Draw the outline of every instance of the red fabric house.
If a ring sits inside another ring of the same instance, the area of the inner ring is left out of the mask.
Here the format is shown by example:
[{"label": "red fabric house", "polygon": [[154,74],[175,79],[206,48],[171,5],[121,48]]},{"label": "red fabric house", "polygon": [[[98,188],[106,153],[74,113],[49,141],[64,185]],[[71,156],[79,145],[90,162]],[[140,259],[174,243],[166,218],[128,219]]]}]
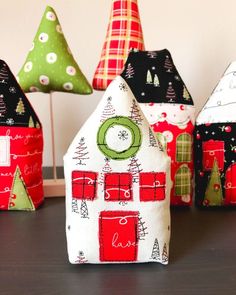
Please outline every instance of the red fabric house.
[{"label": "red fabric house", "polygon": [[42,173],[43,134],[40,122],[32,107],[5,62],[0,60],[0,180],[0,210],[33,210],[39,206],[43,201]]}]

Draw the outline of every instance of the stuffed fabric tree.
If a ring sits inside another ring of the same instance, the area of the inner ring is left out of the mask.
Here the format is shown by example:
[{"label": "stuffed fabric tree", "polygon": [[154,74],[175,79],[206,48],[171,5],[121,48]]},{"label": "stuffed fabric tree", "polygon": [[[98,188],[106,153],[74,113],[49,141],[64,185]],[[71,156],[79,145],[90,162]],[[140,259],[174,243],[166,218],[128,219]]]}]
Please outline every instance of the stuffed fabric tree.
[{"label": "stuffed fabric tree", "polygon": [[0,210],[26,210],[31,211],[38,207],[43,201],[42,159],[43,147],[43,137],[41,124],[37,116],[30,103],[21,89],[6,63],[0,59]]},{"label": "stuffed fabric tree", "polygon": [[66,186],[66,227],[68,251],[70,262],[75,264],[92,263],[124,263],[153,262],[168,263],[170,230],[169,196],[170,190],[169,168],[170,162],[162,147],[154,137],[150,141],[150,128],[128,85],[119,75],[108,87],[101,101],[94,112],[79,131],[69,148],[64,158]]},{"label": "stuffed fabric tree", "polygon": [[33,92],[38,91],[48,93],[52,91],[67,92],[82,94],[91,94],[92,89],[72,55],[64,36],[62,29],[54,9],[48,6],[46,9],[33,42],[29,53],[23,66],[18,75],[18,80],[22,88],[26,92]]},{"label": "stuffed fabric tree", "polygon": [[150,124],[155,135],[161,143],[165,151],[171,158],[171,177],[172,181],[171,198],[171,204],[178,206],[190,206],[192,203],[192,197],[193,189],[192,185],[193,171],[193,149],[194,109],[193,101],[184,83],[173,62],[170,52],[167,49],[158,51],[132,51],[129,55],[121,75],[126,80],[139,104]]},{"label": "stuffed fabric tree", "polygon": [[195,138],[195,188],[196,204],[199,206],[236,206],[236,116],[236,62],[232,62],[227,69],[216,87],[196,119]]},{"label": "stuffed fabric tree", "polygon": [[135,48],[140,50],[144,50],[144,44],[141,24],[140,20],[137,0],[113,0],[111,12],[105,41],[103,47],[100,60],[96,69],[93,80],[93,85],[94,89],[101,90],[105,90],[109,84],[116,76],[120,74],[123,68],[126,59],[131,48]]}]

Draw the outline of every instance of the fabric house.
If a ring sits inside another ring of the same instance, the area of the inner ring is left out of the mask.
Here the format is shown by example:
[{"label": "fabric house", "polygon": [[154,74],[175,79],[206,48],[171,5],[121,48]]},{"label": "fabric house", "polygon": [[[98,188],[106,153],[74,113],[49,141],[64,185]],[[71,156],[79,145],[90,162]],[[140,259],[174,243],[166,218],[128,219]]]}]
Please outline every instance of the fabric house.
[{"label": "fabric house", "polygon": [[193,159],[192,155],[193,151],[194,108],[193,101],[173,62],[170,52],[167,49],[158,51],[131,51],[126,62],[124,69],[121,75],[127,82],[152,128],[153,131],[162,144],[165,151],[171,158],[171,178],[172,182],[171,195],[171,205],[178,205],[189,206],[192,202],[192,196],[193,190],[192,186],[193,170]]},{"label": "fabric house", "polygon": [[236,203],[236,174],[236,125],[235,127],[236,118],[236,62],[232,62],[229,66],[208,100],[196,119],[195,142],[195,179],[196,185],[195,190],[196,200],[196,204],[200,206],[220,206],[235,205]]},{"label": "fabric house", "polygon": [[42,174],[42,165],[43,139],[42,128],[39,119],[25,95],[18,84],[6,63],[0,59],[0,210],[35,210],[43,201]]},{"label": "fabric house", "polygon": [[66,189],[66,229],[69,259],[71,263],[115,263],[152,262],[168,263],[169,241],[170,236],[169,191],[169,159],[153,136],[148,123],[144,117],[129,87],[123,78],[118,76],[108,87],[101,101],[94,112],[86,122],[75,137],[64,158]]}]

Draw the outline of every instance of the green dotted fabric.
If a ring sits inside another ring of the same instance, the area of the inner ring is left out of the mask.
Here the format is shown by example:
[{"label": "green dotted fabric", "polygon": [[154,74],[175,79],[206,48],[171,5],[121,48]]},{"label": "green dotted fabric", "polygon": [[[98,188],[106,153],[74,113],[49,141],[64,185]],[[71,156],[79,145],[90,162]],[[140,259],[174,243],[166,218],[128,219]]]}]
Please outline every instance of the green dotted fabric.
[{"label": "green dotted fabric", "polygon": [[88,94],[92,93],[92,88],[80,69],[73,57],[64,36],[56,14],[52,8],[48,6],[45,11],[38,30],[29,53],[25,62],[18,75],[18,81],[22,88],[26,92],[43,92],[48,93],[52,91],[67,92],[81,94]]}]

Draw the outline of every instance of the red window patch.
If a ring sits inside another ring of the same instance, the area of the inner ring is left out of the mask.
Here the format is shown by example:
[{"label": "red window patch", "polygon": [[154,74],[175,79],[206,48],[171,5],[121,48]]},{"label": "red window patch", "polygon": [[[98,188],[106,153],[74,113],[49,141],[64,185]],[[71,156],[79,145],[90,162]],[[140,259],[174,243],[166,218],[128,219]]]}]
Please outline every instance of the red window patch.
[{"label": "red window patch", "polygon": [[132,188],[132,175],[129,173],[108,173],[110,174],[105,174],[104,200],[108,201],[130,201],[133,199]]},{"label": "red window patch", "polygon": [[159,172],[155,173],[153,172],[143,172],[145,173],[140,173],[140,201],[157,201],[164,200],[165,198],[166,174],[163,172]]},{"label": "red window patch", "polygon": [[72,171],[72,197],[77,199],[92,200],[96,197],[96,187],[97,177],[97,173],[93,172],[77,171]]},{"label": "red window patch", "polygon": [[203,143],[202,145],[203,149],[203,169],[206,170],[211,170],[213,167],[214,159],[216,159],[218,163],[219,170],[223,170],[224,168],[224,141],[220,141],[211,140],[204,142]]},{"label": "red window patch", "polygon": [[225,204],[227,205],[232,204],[236,204],[236,163],[234,163],[228,168],[226,172],[225,189]]},{"label": "red window patch", "polygon": [[99,231],[100,253],[100,261],[136,261],[137,259],[138,241],[137,236],[138,216],[139,212],[129,211],[101,211],[99,219]]}]

